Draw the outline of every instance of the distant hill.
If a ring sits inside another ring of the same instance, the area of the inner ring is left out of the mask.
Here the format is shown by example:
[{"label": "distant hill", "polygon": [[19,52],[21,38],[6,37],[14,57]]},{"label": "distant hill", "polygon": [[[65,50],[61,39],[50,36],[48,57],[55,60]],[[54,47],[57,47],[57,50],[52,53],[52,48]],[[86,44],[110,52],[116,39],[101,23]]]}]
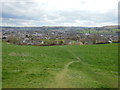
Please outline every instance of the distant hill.
[{"label": "distant hill", "polygon": [[103,26],[103,28],[108,29],[118,29],[118,25],[112,25],[108,26]]},{"label": "distant hill", "polygon": [[45,30],[44,31],[50,30],[59,31],[70,31],[75,30],[73,31],[78,30],[83,30],[90,29],[101,30],[105,30],[118,29],[118,25],[110,25],[110,26],[96,27],[80,27],[66,26],[48,26],[34,27],[12,27],[8,26],[7,28],[7,26],[3,26],[1,27],[3,31],[4,30],[30,30],[34,31],[37,30],[35,31],[41,30],[39,31],[43,30],[41,31]]},{"label": "distant hill", "polygon": [[118,25],[108,25],[108,26],[96,27],[94,28],[97,30],[109,30],[114,29],[118,29]]}]

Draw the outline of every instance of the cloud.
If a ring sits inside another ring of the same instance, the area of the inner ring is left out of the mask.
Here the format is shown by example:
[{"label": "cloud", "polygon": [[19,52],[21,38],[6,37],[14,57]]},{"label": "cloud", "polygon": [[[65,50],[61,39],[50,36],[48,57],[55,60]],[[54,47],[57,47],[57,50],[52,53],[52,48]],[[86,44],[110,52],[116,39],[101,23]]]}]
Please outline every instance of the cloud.
[{"label": "cloud", "polygon": [[118,0],[79,0],[35,0],[34,2],[29,0],[30,1],[21,1],[11,0],[11,2],[7,0],[3,1],[2,2],[2,10],[0,11],[2,14],[2,21],[1,25],[23,26],[44,26],[46,25],[51,26],[49,25],[56,26],[66,26],[64,25],[71,26],[99,26],[113,24],[117,24],[117,18],[118,20],[117,11],[117,6]]}]

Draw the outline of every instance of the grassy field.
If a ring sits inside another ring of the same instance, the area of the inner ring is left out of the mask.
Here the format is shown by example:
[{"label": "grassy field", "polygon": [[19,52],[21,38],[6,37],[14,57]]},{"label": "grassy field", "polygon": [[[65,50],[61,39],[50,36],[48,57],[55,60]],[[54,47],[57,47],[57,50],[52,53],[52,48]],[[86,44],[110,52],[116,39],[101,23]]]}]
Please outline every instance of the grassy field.
[{"label": "grassy field", "polygon": [[120,29],[116,29],[106,30],[99,30],[91,29],[89,30],[81,30],[78,32],[82,33],[86,33],[99,34],[114,34],[118,31],[120,31]]},{"label": "grassy field", "polygon": [[118,44],[113,44],[93,45],[73,46],[24,46],[12,45],[4,43],[3,44],[3,59],[2,63],[3,75],[3,88],[116,88],[118,84],[118,70],[117,66],[118,60]]},{"label": "grassy field", "polygon": [[0,89],[2,89],[2,41],[0,39]]}]

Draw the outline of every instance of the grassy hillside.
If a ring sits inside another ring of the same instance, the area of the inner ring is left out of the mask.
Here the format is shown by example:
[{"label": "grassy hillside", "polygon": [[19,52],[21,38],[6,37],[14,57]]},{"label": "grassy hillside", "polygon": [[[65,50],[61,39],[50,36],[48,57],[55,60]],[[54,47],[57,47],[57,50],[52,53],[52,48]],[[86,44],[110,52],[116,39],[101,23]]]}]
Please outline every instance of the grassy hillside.
[{"label": "grassy hillside", "polygon": [[120,31],[120,29],[116,29],[106,30],[99,30],[91,29],[89,30],[81,30],[78,32],[82,33],[86,33],[99,34],[114,34],[119,31]]},{"label": "grassy hillside", "polygon": [[4,43],[3,44],[3,88],[113,88],[117,87],[118,81],[117,65],[118,57],[118,45],[116,44],[93,45],[73,46],[40,46],[24,46],[12,45]]}]

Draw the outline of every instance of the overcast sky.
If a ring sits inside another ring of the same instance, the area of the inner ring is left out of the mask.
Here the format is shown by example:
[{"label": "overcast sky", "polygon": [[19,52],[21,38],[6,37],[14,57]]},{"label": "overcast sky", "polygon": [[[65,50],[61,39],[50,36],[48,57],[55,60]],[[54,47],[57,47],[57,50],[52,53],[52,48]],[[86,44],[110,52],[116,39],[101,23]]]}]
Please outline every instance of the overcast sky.
[{"label": "overcast sky", "polygon": [[116,25],[118,20],[118,1],[120,0],[23,0],[22,2],[22,0],[18,2],[18,0],[3,0],[0,4],[0,8],[2,8],[0,11],[1,14],[2,12],[2,17],[0,18],[2,21],[0,24],[2,26],[99,26],[112,25]]}]

